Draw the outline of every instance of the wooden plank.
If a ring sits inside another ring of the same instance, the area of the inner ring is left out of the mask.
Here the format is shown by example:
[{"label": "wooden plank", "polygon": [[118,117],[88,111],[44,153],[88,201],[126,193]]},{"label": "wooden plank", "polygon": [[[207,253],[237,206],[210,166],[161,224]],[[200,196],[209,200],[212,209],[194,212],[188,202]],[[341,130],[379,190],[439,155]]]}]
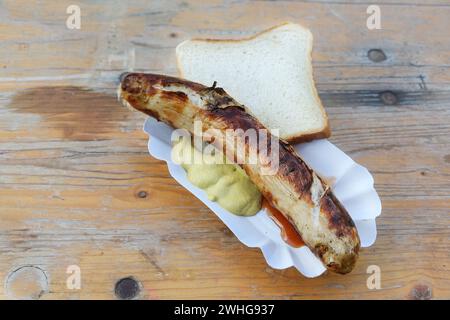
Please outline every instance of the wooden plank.
[{"label": "wooden plank", "polygon": [[[371,31],[365,28],[367,1],[208,1],[144,1],[80,2],[82,13],[82,30],[69,30],[65,27],[66,9],[71,1],[45,1],[32,5],[21,1],[3,1],[0,10],[0,243],[0,278],[6,283],[0,287],[0,298],[29,297],[45,299],[68,298],[114,298],[114,284],[123,277],[133,276],[141,285],[140,298],[265,298],[270,299],[375,298],[450,298],[449,220],[450,44],[448,35],[450,7],[447,1],[378,1],[382,11],[382,29]],[[313,59],[316,81],[331,121],[333,142],[372,172],[383,204],[383,214],[378,220],[378,238],[374,246],[363,250],[356,269],[348,276],[328,274],[315,279],[305,279],[295,269],[274,270],[267,266],[259,250],[245,248],[206,207],[171,179],[164,164],[147,154],[147,136],[142,131],[143,116],[120,107],[115,98],[118,74],[127,69],[176,74],[174,48],[180,41],[193,37],[245,37],[286,20],[300,22],[311,29],[315,37]],[[66,286],[66,267],[73,264],[79,265],[82,272],[82,289],[70,291]],[[382,290],[369,290],[366,284],[370,264],[381,267]],[[367,51],[374,48],[382,49],[388,58],[376,64],[368,59]],[[379,94],[391,90],[397,99],[396,105],[386,105]]]}]

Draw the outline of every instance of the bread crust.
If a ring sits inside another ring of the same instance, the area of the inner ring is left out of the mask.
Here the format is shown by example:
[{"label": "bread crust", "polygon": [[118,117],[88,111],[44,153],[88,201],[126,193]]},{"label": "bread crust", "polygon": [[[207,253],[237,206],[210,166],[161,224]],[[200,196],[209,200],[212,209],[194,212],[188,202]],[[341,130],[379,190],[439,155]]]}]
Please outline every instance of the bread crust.
[{"label": "bread crust", "polygon": [[313,133],[306,133],[301,135],[290,137],[285,138],[285,140],[291,144],[296,144],[300,143],[307,142],[319,139],[325,139],[330,137],[331,135],[331,130],[330,130],[328,118],[327,119],[327,124],[323,130],[319,132]]},{"label": "bread crust", "polygon": [[[333,194],[329,186],[308,166],[287,142],[274,138],[278,145],[279,155],[279,166],[275,175],[261,175],[258,165],[244,163],[241,166],[269,202],[289,219],[302,237],[305,243],[323,262],[328,269],[338,273],[349,273],[356,263],[360,246],[360,240],[355,226],[350,216]],[[172,77],[150,74],[133,73],[127,75],[122,81],[120,88],[120,99],[124,104],[147,114],[176,128],[183,128],[193,133],[194,118],[203,122],[203,131],[214,129],[224,132],[228,129],[259,129],[266,129],[247,109],[232,98],[221,88],[211,87]],[[256,147],[241,137],[247,153]],[[235,157],[243,157],[234,148]],[[272,150],[271,139],[269,139],[268,150]]]},{"label": "bread crust", "polygon": [[176,50],[176,61],[178,73],[181,78],[185,78],[185,74],[180,60],[181,54],[180,48],[187,42],[222,43],[235,43],[251,41],[272,31],[291,24],[300,27],[309,33],[310,37],[308,53],[308,69],[313,93],[318,104],[323,117],[326,121],[324,126],[320,131],[308,132],[292,136],[284,137],[282,138],[290,143],[298,143],[311,141],[317,139],[329,138],[331,135],[331,130],[328,117],[315,85],[314,74],[312,66],[313,35],[309,29],[298,23],[284,22],[282,23],[259,32],[254,35],[245,38],[237,39],[222,39],[200,38],[195,38],[188,40],[186,40],[177,45]]}]

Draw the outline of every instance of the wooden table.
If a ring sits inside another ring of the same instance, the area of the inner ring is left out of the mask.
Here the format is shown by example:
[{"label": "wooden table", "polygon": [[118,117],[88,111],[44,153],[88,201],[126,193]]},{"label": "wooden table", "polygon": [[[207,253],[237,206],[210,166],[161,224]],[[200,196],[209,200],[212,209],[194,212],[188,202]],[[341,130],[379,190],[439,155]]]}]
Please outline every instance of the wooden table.
[{"label": "wooden table", "polygon": [[[450,168],[450,3],[446,0],[378,0],[381,11],[381,30],[369,30],[366,26],[368,1],[207,1],[85,1],[77,1],[81,9],[81,29],[68,29],[66,9],[73,1],[43,1],[38,4],[11,0],[0,2],[0,262],[0,298],[79,299],[115,299],[115,285],[120,279],[130,277],[138,282],[122,281],[118,287],[119,295],[130,296],[139,289],[137,297],[145,299],[183,298],[346,299],[409,299],[450,298]],[[128,69],[176,75],[174,48],[180,42],[191,37],[244,37],[284,21],[299,22],[310,28],[314,35],[313,65],[318,89],[329,115],[333,132],[330,140],[371,171],[384,207],[378,221],[378,237],[374,246],[362,250],[356,269],[346,277],[330,273],[314,279],[303,278],[295,269],[275,270],[267,266],[259,250],[247,248],[239,242],[213,213],[171,178],[164,164],[148,155],[147,137],[141,129],[146,116],[128,111],[117,103],[115,96],[118,75]],[[381,290],[369,290],[366,284],[370,264],[381,268]],[[80,266],[81,289],[67,287],[67,268],[72,265]],[[367,56],[370,49],[382,49],[387,59],[383,61]]]}]

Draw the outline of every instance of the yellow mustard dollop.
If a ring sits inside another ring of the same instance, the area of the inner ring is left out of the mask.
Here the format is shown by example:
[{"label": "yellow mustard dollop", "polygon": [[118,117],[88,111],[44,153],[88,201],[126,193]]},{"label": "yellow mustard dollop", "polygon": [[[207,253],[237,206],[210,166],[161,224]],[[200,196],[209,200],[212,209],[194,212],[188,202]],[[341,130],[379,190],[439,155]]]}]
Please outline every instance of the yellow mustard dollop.
[{"label": "yellow mustard dollop", "polygon": [[214,160],[218,157],[224,159],[222,154],[213,155],[206,153],[202,153],[194,147],[189,139],[182,139],[175,144],[172,150],[172,159],[177,163],[181,164],[184,169],[187,173],[187,177],[192,184],[204,190],[207,194],[209,200],[217,202],[222,207],[234,214],[241,216],[251,216],[256,214],[261,208],[261,193],[247,175],[244,170],[235,164],[229,164],[224,162],[216,164]]}]

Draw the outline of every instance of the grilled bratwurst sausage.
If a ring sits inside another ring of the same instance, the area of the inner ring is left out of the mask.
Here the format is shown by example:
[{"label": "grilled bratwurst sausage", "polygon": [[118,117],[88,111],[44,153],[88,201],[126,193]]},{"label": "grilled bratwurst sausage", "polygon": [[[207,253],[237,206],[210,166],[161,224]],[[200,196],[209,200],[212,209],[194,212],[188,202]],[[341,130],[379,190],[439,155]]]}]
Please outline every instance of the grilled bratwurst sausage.
[{"label": "grilled bratwurst sausage", "polygon": [[[299,157],[291,146],[283,141],[276,139],[279,155],[279,165],[275,175],[262,175],[257,164],[240,164],[267,200],[287,217],[298,231],[305,243],[322,261],[329,270],[344,274],[352,270],[357,259],[360,246],[360,240],[354,223],[345,209],[335,197],[326,183]],[[222,88],[210,87],[177,78],[153,74],[129,73],[123,77],[119,89],[119,98],[123,104],[145,113],[176,128],[183,128],[194,134],[194,120],[202,120],[202,130],[214,129],[224,133],[226,129],[258,130],[266,128],[241,105],[229,96]],[[242,152],[249,153],[256,146],[242,137],[245,148],[239,150],[231,144],[227,148],[231,147],[235,153]],[[243,158],[243,154],[233,154],[237,158]]]}]

